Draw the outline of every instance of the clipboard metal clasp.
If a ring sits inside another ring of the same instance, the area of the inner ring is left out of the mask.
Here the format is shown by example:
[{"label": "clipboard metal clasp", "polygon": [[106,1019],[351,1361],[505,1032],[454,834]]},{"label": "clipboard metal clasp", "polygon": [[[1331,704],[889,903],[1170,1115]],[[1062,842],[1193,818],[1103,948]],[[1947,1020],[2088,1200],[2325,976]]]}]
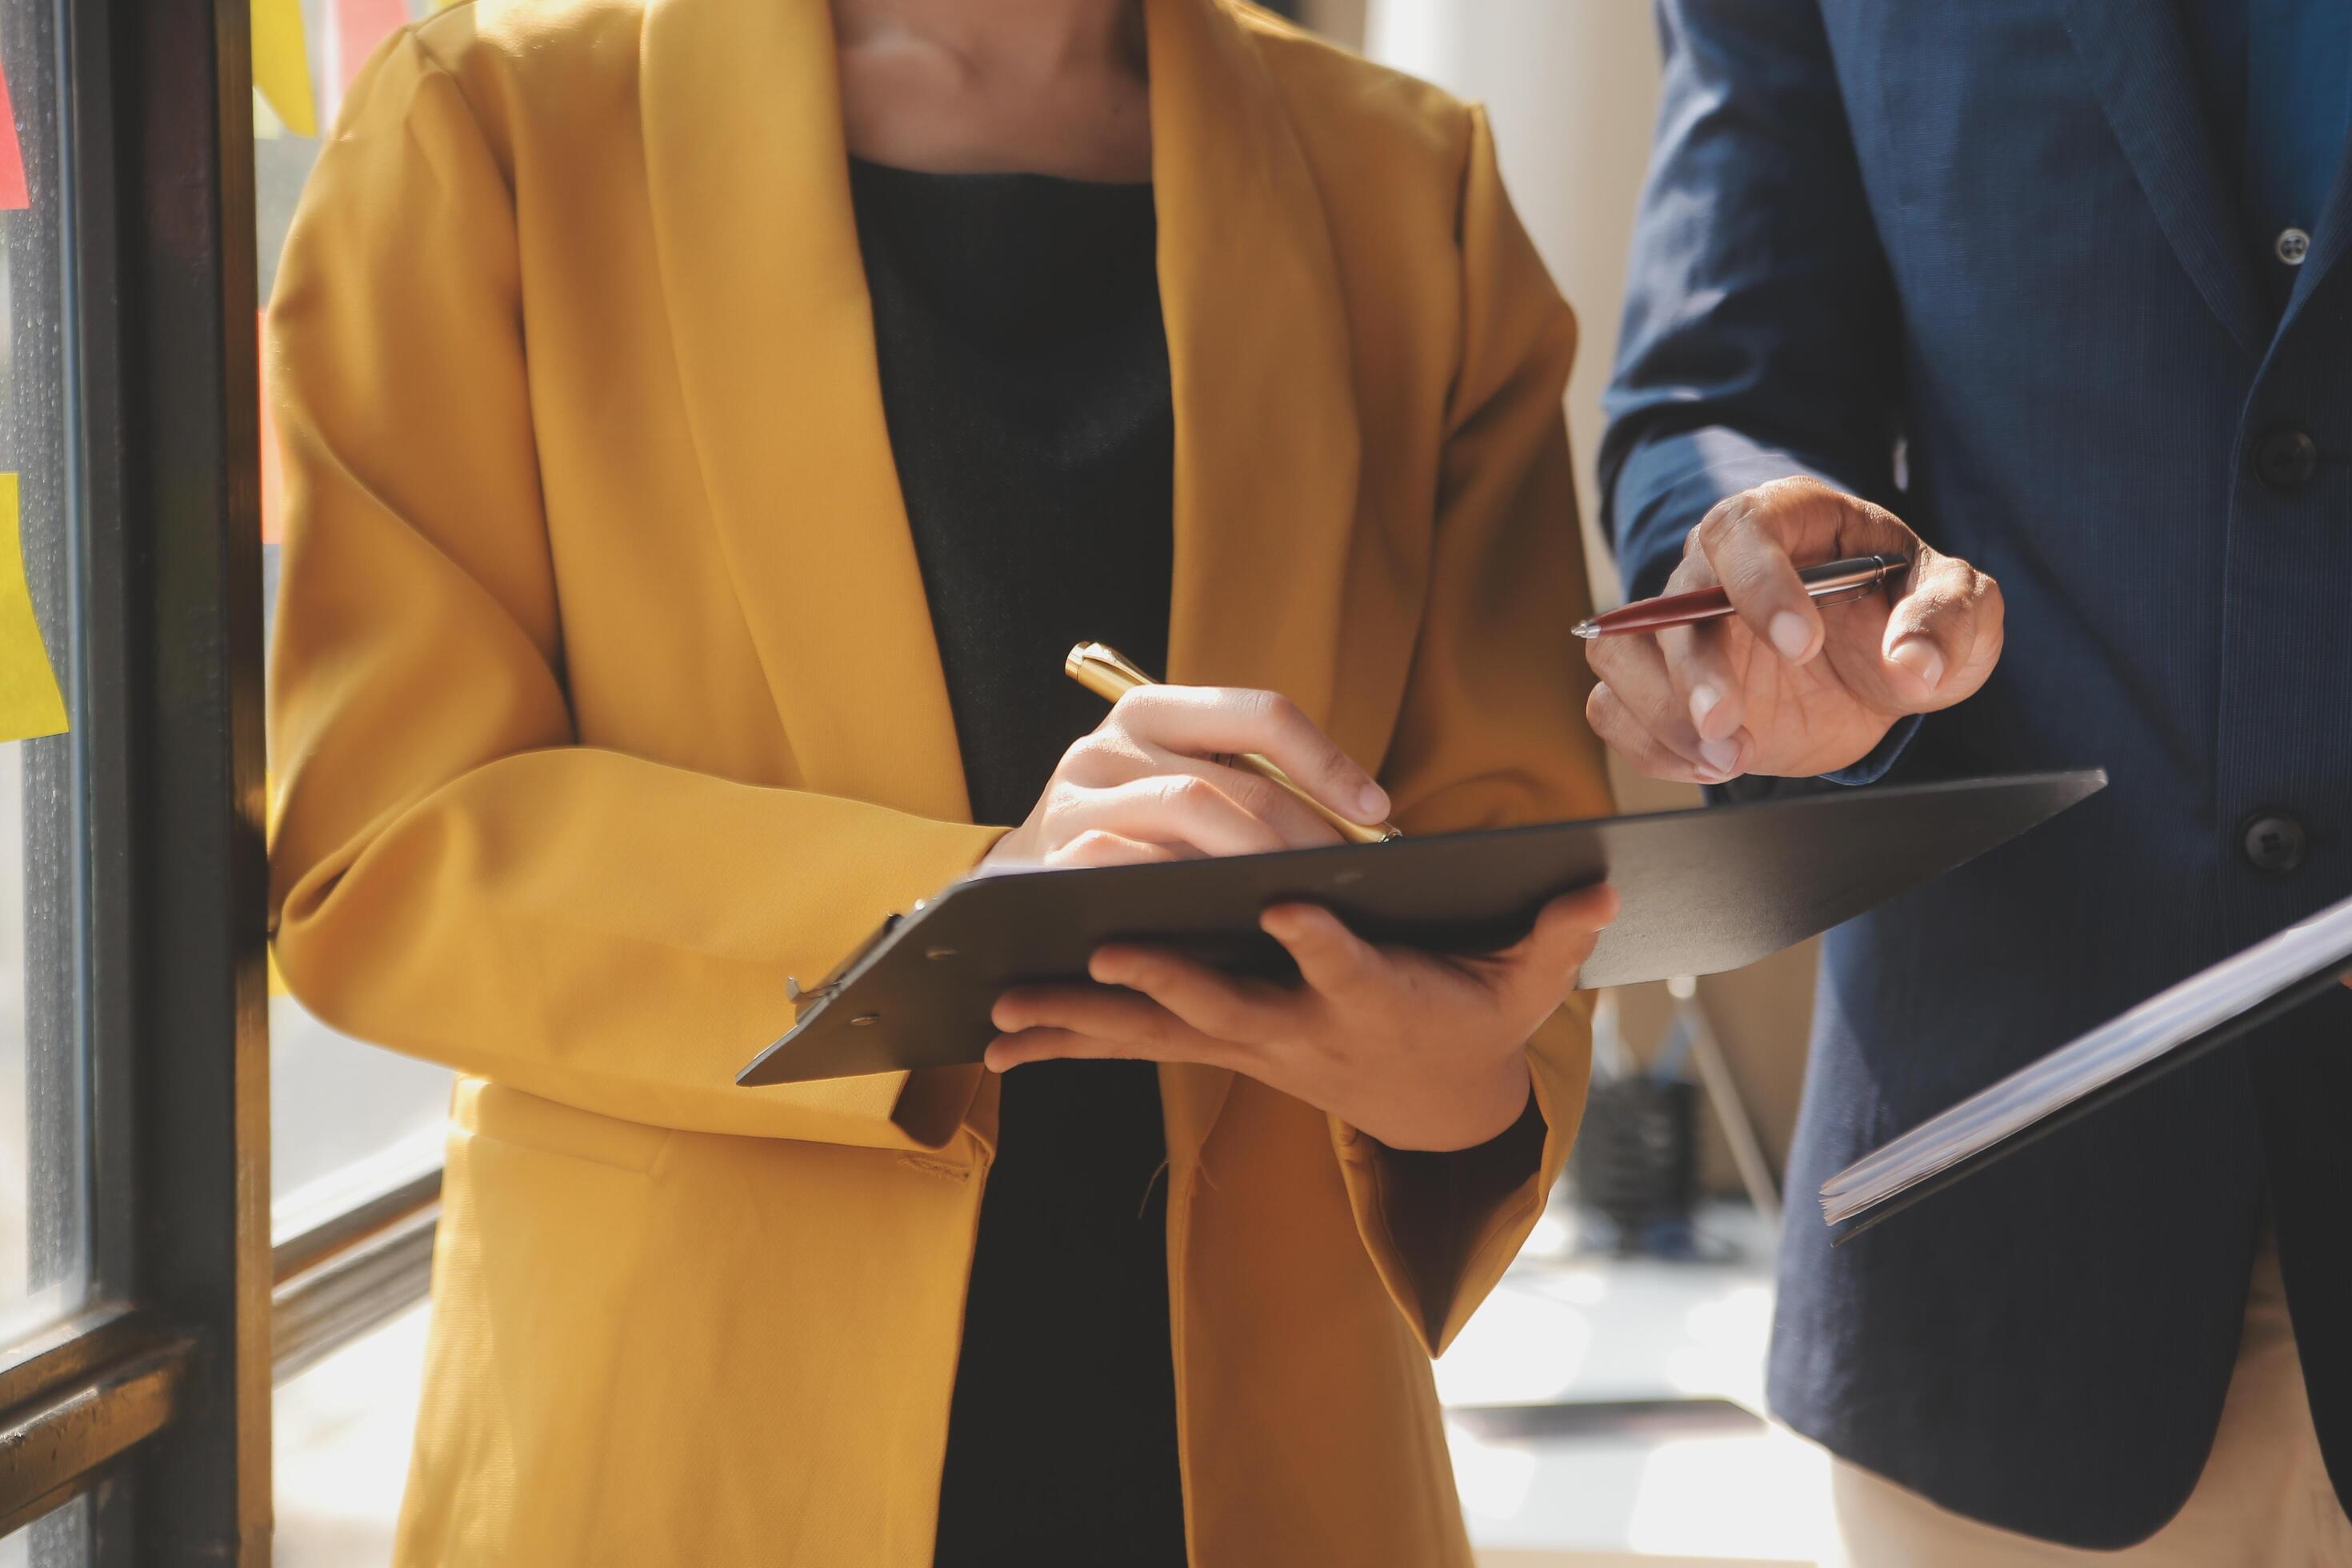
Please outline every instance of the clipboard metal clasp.
[{"label": "clipboard metal clasp", "polygon": [[[893,932],[904,917],[895,912],[887,916],[877,930],[843,959],[814,986],[805,986],[794,976],[787,974],[785,985],[786,996],[801,1018],[805,1019],[814,1008],[821,1007],[839,992],[849,974]],[[926,900],[916,903],[918,912],[924,907]]]}]

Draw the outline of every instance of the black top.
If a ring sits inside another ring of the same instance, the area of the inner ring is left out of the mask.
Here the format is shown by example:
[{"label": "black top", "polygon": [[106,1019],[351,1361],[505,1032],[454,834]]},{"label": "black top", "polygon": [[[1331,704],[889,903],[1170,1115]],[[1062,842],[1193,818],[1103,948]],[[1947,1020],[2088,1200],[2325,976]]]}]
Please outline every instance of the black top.
[{"label": "black top", "polygon": [[[1071,644],[1101,639],[1156,672],[1165,665],[1172,552],[1172,405],[1155,263],[1156,222],[1150,185],[1085,184],[1033,175],[939,175],[852,162],[852,189],[874,314],[883,400],[902,490],[940,651],[975,821],[1016,825],[1024,818],[1068,744],[1099,722],[1104,704],[1061,674]],[[1164,1142],[1155,1068],[1140,1062],[1059,1062],[1022,1067],[1003,1079],[999,1147],[983,1199],[948,1438],[936,1563],[956,1564],[1185,1563],[1168,1301]]]}]

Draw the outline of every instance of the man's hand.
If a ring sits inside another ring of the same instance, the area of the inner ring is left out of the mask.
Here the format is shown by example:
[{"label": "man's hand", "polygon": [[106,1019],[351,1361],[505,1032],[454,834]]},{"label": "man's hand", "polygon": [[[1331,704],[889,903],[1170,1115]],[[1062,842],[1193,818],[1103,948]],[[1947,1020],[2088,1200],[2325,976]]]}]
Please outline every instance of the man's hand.
[{"label": "man's hand", "polygon": [[[2003,604],[1995,581],[1966,562],[1933,551],[1893,513],[1809,479],[1790,478],[1758,487],[1717,505],[1687,537],[1684,560],[1663,590],[1670,594],[1723,585],[1737,614],[1700,625],[1592,640],[1587,656],[1599,679],[1587,706],[1594,731],[1645,774],[1714,784],[1746,772],[1800,778],[1832,772],[1858,762],[1905,716],[1951,707],[1979,690],[1996,664],[2003,643]],[[1797,566],[1867,554],[1900,556],[1911,566],[1883,593],[1822,609],[1805,595]]]},{"label": "man's hand", "polygon": [[1234,1069],[1338,1117],[1392,1149],[1445,1151],[1471,1148],[1507,1131],[1524,1111],[1531,1088],[1526,1042],[1568,996],[1598,934],[1616,912],[1615,892],[1602,885],[1553,900],[1523,941],[1491,955],[1450,956],[1365,942],[1327,909],[1297,903],[1266,909],[1261,923],[1296,959],[1301,978],[1292,984],[1226,975],[1167,948],[1116,943],[1093,954],[1090,984],[1037,984],[1013,989],[996,1002],[987,1066],[1001,1072],[1031,1061],[1061,1058],[1111,1058],[1202,1063]]}]

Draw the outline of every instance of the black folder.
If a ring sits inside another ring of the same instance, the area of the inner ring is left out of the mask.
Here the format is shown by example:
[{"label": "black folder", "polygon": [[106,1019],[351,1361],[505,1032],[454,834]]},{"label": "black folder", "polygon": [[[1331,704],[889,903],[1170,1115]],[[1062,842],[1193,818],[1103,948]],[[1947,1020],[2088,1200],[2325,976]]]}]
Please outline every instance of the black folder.
[{"label": "black folder", "polygon": [[1334,910],[1365,938],[1450,952],[1486,952],[1518,939],[1550,897],[1606,879],[1618,889],[1622,906],[1581,973],[1590,987],[1721,972],[1751,963],[1841,922],[2014,837],[2104,786],[2104,773],[2084,771],[1863,789],[1701,809],[1395,839],[1385,843],[1128,867],[1013,872],[968,878],[891,921],[820,983],[799,993],[794,1026],[739,1073],[739,1084],[758,1086],[978,1061],[995,1033],[988,1019],[996,997],[1017,983],[1083,979],[1091,952],[1112,940],[1169,942],[1231,971],[1276,976],[1294,972],[1283,950],[1257,928],[1259,911],[1274,901],[1312,901]]},{"label": "black folder", "polygon": [[2234,1042],[2352,978],[2352,900],[2346,900],[2179,984],[2000,1079],[1874,1151],[1824,1182],[1821,1194],[1824,1218],[1840,1245],[1952,1184],[2215,1049]]}]

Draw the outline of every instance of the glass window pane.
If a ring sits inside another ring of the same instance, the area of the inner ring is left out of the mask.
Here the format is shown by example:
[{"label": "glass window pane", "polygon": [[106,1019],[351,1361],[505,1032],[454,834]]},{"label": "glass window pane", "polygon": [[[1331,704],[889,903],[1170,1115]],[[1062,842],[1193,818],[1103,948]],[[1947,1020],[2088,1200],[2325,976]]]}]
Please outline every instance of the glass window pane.
[{"label": "glass window pane", "polygon": [[[352,1041],[313,1017],[274,984],[270,1000],[273,1228],[280,1240],[438,1163],[451,1077],[446,1070]],[[305,121],[320,129],[331,125],[347,89],[369,58],[396,27],[427,15],[433,0],[303,0],[299,7],[256,6],[257,28],[278,27],[300,19],[299,48],[283,56],[306,61],[307,74],[282,73],[260,81],[255,103],[256,197],[261,304],[267,306],[281,249],[320,144],[318,137],[299,133]],[[265,398],[263,468],[265,601],[274,617],[281,489]],[[287,42],[257,35],[257,47]]]},{"label": "glass window pane", "polygon": [[77,1568],[90,1561],[89,1498],[84,1495],[0,1539],[0,1568]]},{"label": "glass window pane", "polygon": [[[53,727],[1,702],[0,709],[0,1339],[54,1318],[80,1303],[88,1275],[81,911],[83,880],[79,737],[74,733],[14,738]],[[0,600],[11,606],[21,571],[38,631],[0,608],[0,673],[8,682],[56,680],[69,712],[76,713],[78,439],[64,281],[71,192],[62,152],[61,36],[56,0],[0,0],[0,70],[9,111],[0,130]]]}]

